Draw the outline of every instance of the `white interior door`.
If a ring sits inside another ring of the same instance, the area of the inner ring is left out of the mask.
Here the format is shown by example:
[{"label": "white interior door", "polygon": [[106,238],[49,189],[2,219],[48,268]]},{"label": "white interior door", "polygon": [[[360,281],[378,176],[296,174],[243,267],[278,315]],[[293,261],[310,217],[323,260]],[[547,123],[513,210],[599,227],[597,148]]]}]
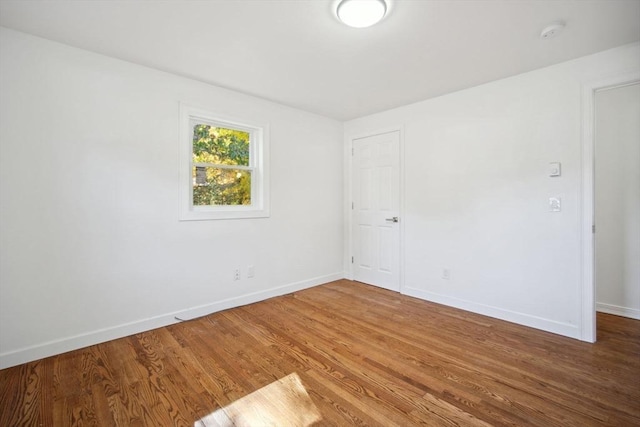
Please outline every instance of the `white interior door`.
[{"label": "white interior door", "polygon": [[400,291],[400,278],[399,274],[400,258],[399,195],[400,191],[399,154],[399,131],[382,134],[353,140],[352,213],[352,244],[353,248],[352,271],[354,280],[396,291]]}]

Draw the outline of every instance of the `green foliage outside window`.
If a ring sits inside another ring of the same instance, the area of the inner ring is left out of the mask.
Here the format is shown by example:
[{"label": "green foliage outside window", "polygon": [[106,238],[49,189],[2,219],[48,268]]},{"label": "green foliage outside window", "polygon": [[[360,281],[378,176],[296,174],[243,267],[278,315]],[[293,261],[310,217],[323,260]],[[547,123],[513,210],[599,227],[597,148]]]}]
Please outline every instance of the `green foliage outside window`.
[{"label": "green foliage outside window", "polygon": [[250,150],[250,134],[247,132],[201,124],[194,125],[193,140],[193,201],[194,206],[221,205],[251,205],[251,170],[248,171]]}]

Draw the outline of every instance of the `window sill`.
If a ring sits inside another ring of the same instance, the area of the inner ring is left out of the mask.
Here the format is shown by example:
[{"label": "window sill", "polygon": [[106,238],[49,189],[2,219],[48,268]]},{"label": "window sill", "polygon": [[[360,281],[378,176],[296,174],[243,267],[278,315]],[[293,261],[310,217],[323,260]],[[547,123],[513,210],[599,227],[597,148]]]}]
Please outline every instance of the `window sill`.
[{"label": "window sill", "polygon": [[205,207],[187,210],[180,213],[180,221],[191,221],[214,220],[243,219],[258,218],[267,218],[271,215],[268,209],[258,209],[252,208],[242,209],[236,206],[232,207],[217,207],[213,209]]}]

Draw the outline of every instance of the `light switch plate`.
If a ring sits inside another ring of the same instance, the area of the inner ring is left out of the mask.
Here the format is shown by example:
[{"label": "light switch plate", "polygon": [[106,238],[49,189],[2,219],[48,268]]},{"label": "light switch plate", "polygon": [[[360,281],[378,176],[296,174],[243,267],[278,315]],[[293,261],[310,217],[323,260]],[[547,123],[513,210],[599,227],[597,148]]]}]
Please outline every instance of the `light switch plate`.
[{"label": "light switch plate", "polygon": [[561,163],[559,162],[551,162],[553,163],[549,163],[549,176],[552,177],[557,177],[561,176]]}]

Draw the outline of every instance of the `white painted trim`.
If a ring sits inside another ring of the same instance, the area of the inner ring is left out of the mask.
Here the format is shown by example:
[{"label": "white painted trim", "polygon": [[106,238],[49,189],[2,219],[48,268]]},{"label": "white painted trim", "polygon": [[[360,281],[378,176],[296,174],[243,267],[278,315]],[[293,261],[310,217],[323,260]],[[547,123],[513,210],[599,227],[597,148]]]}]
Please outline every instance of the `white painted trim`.
[{"label": "white painted trim", "polygon": [[580,322],[580,339],[587,342],[596,342],[595,310],[594,306],[595,300],[594,266],[594,238],[592,229],[594,222],[594,146],[593,142],[594,112],[594,87],[584,85],[582,99],[582,142],[581,165],[582,170],[580,207],[582,212],[580,222],[581,237],[580,241],[581,251],[581,312],[579,316]]},{"label": "white painted trim", "polygon": [[344,201],[344,223],[343,248],[344,260],[343,265],[346,279],[353,280],[353,268],[351,260],[353,255],[352,246],[352,219],[351,221],[353,200],[352,193],[352,176],[353,147],[352,140],[345,136],[344,139],[344,173],[343,177],[344,187],[343,197]]},{"label": "white painted trim", "polygon": [[595,257],[594,236],[592,230],[594,223],[594,162],[595,134],[594,130],[595,124],[595,91],[631,84],[640,80],[640,72],[636,71],[618,74],[594,81],[582,84],[582,136],[581,146],[582,150],[581,163],[582,172],[581,181],[581,198],[580,202],[581,210],[581,293],[580,334],[579,338],[584,341],[591,342],[596,342],[595,275]]},{"label": "white painted trim", "polygon": [[640,320],[640,310],[632,308],[602,303],[597,302],[596,305],[596,311],[614,315]]},{"label": "white painted trim", "polygon": [[345,189],[345,210],[344,215],[346,239],[345,240],[345,278],[353,281],[353,266],[351,259],[353,252],[353,241],[352,237],[353,225],[353,217],[351,208],[353,201],[353,178],[352,174],[353,166],[353,141],[359,139],[395,132],[399,132],[399,164],[400,184],[399,195],[400,199],[399,204],[399,214],[400,218],[399,235],[399,287],[400,293],[403,293],[404,283],[404,270],[405,262],[404,245],[405,237],[404,239],[405,195],[404,191],[405,185],[405,172],[404,125],[396,125],[372,131],[350,135],[345,135],[344,141],[345,149],[344,175]]},{"label": "white painted trim", "polygon": [[189,320],[227,309],[262,301],[266,299],[291,293],[344,278],[343,272],[339,272],[265,290],[223,300],[157,316],[85,333],[0,354],[0,370],[10,367],[70,351],[166,326],[180,322],[175,317],[185,320]]},{"label": "white painted trim", "polygon": [[431,292],[413,288],[405,287],[403,294],[410,296],[479,314],[525,326],[541,330],[576,339],[580,339],[579,326],[568,323],[564,323],[513,311],[507,310],[492,306],[477,303]]},{"label": "white painted trim", "polygon": [[405,130],[404,126],[398,126],[399,133],[399,148],[400,156],[399,165],[400,169],[399,174],[400,178],[399,201],[399,213],[400,217],[399,232],[399,243],[400,247],[399,260],[399,282],[400,293],[403,293],[405,285],[405,227],[406,220],[405,211],[405,170],[405,147],[404,138]]}]

